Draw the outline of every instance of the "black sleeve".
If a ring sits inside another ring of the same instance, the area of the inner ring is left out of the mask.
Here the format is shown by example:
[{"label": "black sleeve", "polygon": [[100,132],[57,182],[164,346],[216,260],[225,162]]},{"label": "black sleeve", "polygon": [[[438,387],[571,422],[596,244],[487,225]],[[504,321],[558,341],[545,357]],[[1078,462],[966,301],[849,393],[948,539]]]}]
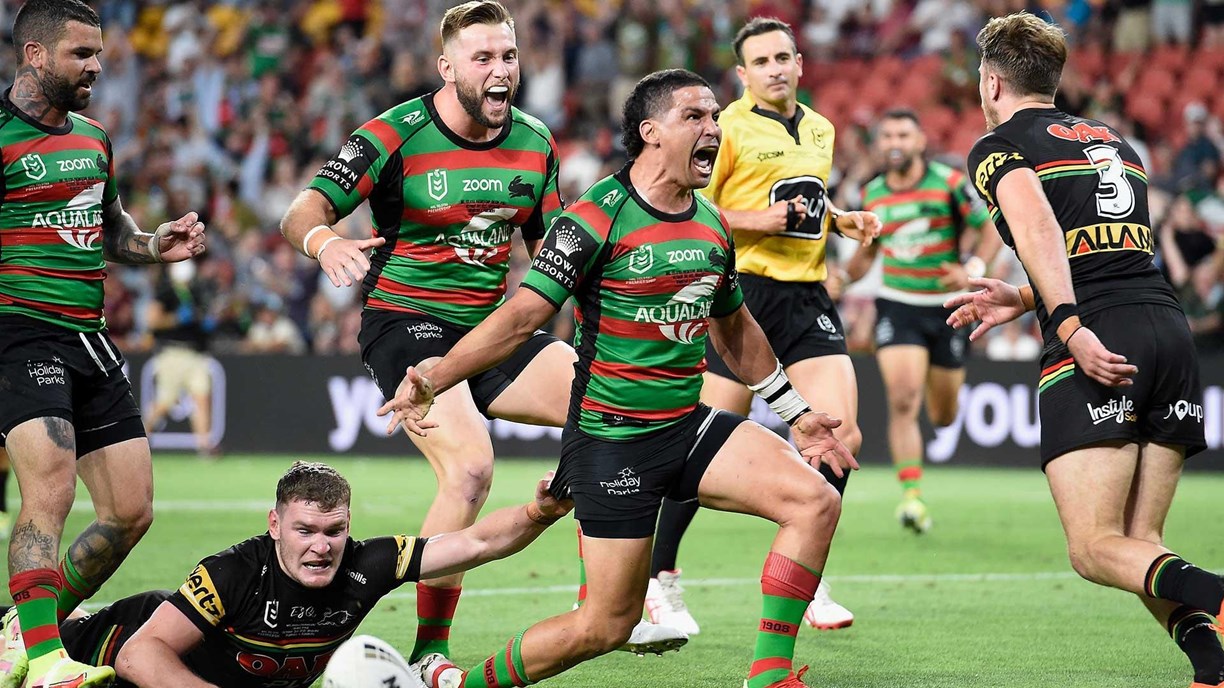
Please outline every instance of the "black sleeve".
[{"label": "black sleeve", "polygon": [[375,588],[384,594],[397,588],[404,583],[418,581],[420,577],[421,561],[426,539],[403,535],[367,539],[354,544],[351,569],[365,576]]},{"label": "black sleeve", "polygon": [[233,608],[243,603],[247,595],[244,588],[258,572],[244,557],[240,545],[202,560],[178,590],[167,599],[202,631],[206,632],[221,625]]},{"label": "black sleeve", "polygon": [[978,140],[968,156],[968,170],[972,178],[975,190],[984,201],[992,206],[997,206],[995,194],[998,182],[1009,172],[1017,168],[1026,167],[1032,169],[1032,165],[1025,157],[1017,145],[995,133],[991,133]]}]

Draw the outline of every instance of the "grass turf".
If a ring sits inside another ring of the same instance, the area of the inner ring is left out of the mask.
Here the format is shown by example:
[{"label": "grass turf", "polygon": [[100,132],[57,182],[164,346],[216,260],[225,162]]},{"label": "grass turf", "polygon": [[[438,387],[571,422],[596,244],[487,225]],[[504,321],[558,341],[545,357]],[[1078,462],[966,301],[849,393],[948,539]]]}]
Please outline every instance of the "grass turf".
[{"label": "grass turf", "polygon": [[[827,573],[835,598],[857,614],[852,628],[832,632],[800,631],[796,665],[809,664],[808,685],[832,688],[1007,686],[1017,688],[1185,687],[1191,679],[1188,662],[1132,595],[1096,587],[1073,576],[1066,560],[1061,530],[1040,471],[928,468],[922,487],[935,519],[933,531],[920,538],[900,529],[892,515],[901,492],[890,470],[870,466],[852,478]],[[739,686],[749,665],[760,606],[758,577],[775,526],[751,517],[702,511],[679,552],[688,603],[703,632],[678,654],[641,658],[621,653],[597,659],[545,683],[561,687]],[[287,458],[230,456],[215,464],[165,454],[156,458],[156,520],[146,538],[95,600],[102,602],[147,589],[177,587],[199,559],[265,529],[276,479],[289,463]],[[537,620],[569,609],[577,581],[573,520],[565,520],[521,554],[470,572],[452,633],[453,659],[470,667],[503,646],[508,637]],[[416,531],[434,492],[434,479],[423,459],[328,459],[354,483],[353,537]],[[1217,529],[1203,523],[1224,488],[1224,475],[1194,474],[1184,477],[1167,526],[1168,544],[1188,559],[1212,569],[1224,559]],[[414,636],[415,608],[410,584],[383,601],[361,627],[407,652]],[[487,509],[527,501],[535,481],[554,461],[500,461]],[[79,501],[67,525],[71,537],[89,521],[88,503]]]}]

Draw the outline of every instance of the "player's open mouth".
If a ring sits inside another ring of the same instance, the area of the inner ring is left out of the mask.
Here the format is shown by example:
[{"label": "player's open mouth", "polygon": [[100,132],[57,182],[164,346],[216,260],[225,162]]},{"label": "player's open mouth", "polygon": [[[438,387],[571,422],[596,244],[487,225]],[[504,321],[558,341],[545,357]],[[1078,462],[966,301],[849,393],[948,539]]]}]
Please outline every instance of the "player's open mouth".
[{"label": "player's open mouth", "polygon": [[509,87],[504,85],[499,85],[488,88],[485,93],[485,99],[489,106],[495,110],[503,109],[507,104],[510,93]]},{"label": "player's open mouth", "polygon": [[304,562],[303,566],[309,570],[316,571],[322,571],[327,570],[330,566],[330,562]]},{"label": "player's open mouth", "polygon": [[692,157],[692,164],[694,168],[699,174],[708,176],[712,174],[714,164],[718,151],[718,147],[715,143],[697,148]]}]

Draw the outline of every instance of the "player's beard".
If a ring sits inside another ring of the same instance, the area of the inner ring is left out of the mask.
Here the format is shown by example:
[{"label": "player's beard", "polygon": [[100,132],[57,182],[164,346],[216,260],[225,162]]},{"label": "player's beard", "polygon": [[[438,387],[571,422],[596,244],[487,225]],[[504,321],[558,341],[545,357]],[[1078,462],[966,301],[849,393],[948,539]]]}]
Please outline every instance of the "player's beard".
[{"label": "player's beard", "polygon": [[989,104],[990,103],[983,102],[982,107],[984,116],[986,123],[986,127],[988,131],[992,131],[1000,124],[998,111]]},{"label": "player's beard", "polygon": [[509,104],[512,103],[517,91],[517,84],[511,83],[507,95],[507,101],[506,115],[496,122],[483,112],[484,98],[484,92],[478,87],[468,87],[462,80],[456,80],[456,88],[457,98],[467,114],[475,121],[482,126],[491,129],[496,129],[503,126],[510,111]]},{"label": "player's beard", "polygon": [[894,163],[891,154],[888,157],[887,165],[890,170],[902,174],[907,174],[913,167],[919,156],[912,154],[905,155],[900,161]]},{"label": "player's beard", "polygon": [[83,96],[78,96],[78,90],[81,86],[92,84],[96,77],[92,78],[71,79],[54,71],[55,64],[50,62],[48,70],[39,74],[39,83],[49,104],[56,109],[64,112],[85,110],[90,103],[92,91],[88,92]]}]

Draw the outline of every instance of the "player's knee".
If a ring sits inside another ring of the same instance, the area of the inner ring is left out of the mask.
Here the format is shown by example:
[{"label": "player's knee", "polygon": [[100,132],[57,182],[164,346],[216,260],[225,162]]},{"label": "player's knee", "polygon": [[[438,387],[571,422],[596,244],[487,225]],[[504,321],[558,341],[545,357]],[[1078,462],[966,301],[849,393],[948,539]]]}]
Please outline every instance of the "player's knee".
[{"label": "player's knee", "polygon": [[890,414],[894,417],[905,418],[916,418],[921,405],[921,393],[918,388],[897,390],[890,394],[888,401]]},{"label": "player's knee", "polygon": [[483,504],[490,490],[493,476],[493,463],[491,458],[481,458],[458,461],[449,466],[439,478],[440,489],[457,499],[470,504]]},{"label": "player's knee", "polygon": [[809,479],[796,482],[786,491],[782,509],[780,525],[792,524],[815,527],[826,527],[835,525],[840,517],[841,497],[835,488],[820,475],[814,475]]},{"label": "player's knee", "polygon": [[135,545],[149,529],[153,521],[153,511],[152,504],[148,502],[128,504],[117,510],[106,521],[107,525],[115,531],[131,547]]},{"label": "player's knee", "polygon": [[1091,582],[1100,582],[1098,556],[1100,540],[1095,538],[1073,538],[1068,540],[1068,555],[1072,568],[1079,576]]}]

